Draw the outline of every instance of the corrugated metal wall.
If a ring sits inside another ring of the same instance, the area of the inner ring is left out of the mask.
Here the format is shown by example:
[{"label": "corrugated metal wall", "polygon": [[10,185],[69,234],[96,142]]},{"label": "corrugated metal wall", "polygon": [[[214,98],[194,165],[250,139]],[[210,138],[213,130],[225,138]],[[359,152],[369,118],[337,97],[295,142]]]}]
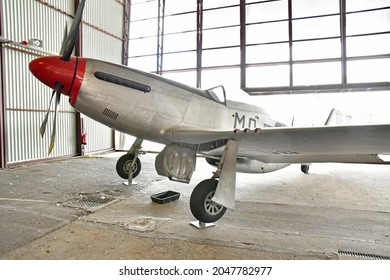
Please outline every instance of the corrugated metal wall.
[{"label": "corrugated metal wall", "polygon": [[[49,123],[45,137],[41,139],[39,129],[48,106],[52,90],[45,86],[32,76],[28,69],[28,63],[39,55],[32,52],[7,46],[4,49],[4,78],[7,141],[7,162],[12,163],[40,159],[48,157],[48,147],[50,142],[51,122]],[[64,13],[74,13],[71,0],[67,1],[58,0],[50,2],[55,8],[49,6],[38,1],[30,0],[15,1],[11,0],[2,0],[4,25],[3,36],[16,42],[27,41],[31,38],[38,38],[44,41],[44,50],[51,52],[58,53],[61,43],[66,20],[70,18]],[[55,149],[49,157],[53,157],[76,154],[76,130],[75,111],[69,106],[67,99],[63,97],[59,110],[57,135]]]},{"label": "corrugated metal wall", "polygon": [[[52,122],[48,122],[47,132],[42,140],[39,134],[39,128],[44,118],[45,112],[49,104],[49,100],[51,95],[51,90],[39,82],[29,74],[28,67],[28,63],[36,56],[9,49],[5,49],[5,66],[6,112],[8,163],[30,160],[39,159],[47,157]],[[76,153],[75,116],[75,112],[69,105],[65,97],[63,98],[59,109],[56,142],[56,146],[51,156],[56,156],[71,155]]]},{"label": "corrugated metal wall", "polygon": [[[52,126],[50,120],[43,140],[40,136],[39,130],[49,103],[52,90],[45,86],[32,76],[28,69],[28,63],[40,54],[34,52],[7,45],[4,48],[4,67],[3,71],[4,83],[6,120],[7,164],[68,155],[75,155],[77,151],[76,113],[63,95],[58,117],[56,144],[51,156],[47,154]],[[75,10],[75,0],[0,0],[2,5],[3,32],[2,36],[16,42],[27,41],[32,38],[37,38],[43,40],[43,50],[57,54],[61,47],[66,22],[69,29]],[[122,47],[123,5],[115,0],[103,0],[101,1],[86,1],[83,19],[84,20],[82,36],[82,56],[89,57],[117,63],[121,63]],[[84,129],[88,135],[88,144],[85,152],[91,152],[110,149],[114,147],[112,130],[84,116]]]},{"label": "corrugated metal wall", "polygon": [[[85,57],[93,58],[120,64],[122,59],[122,48],[123,44],[122,39],[123,13],[124,6],[115,0],[103,0],[99,1],[87,1],[84,14],[84,20],[87,24],[83,24],[82,45],[82,55]],[[113,133],[112,129],[94,121],[86,116],[82,116],[83,119],[84,129],[87,134],[87,144],[84,151],[87,153],[114,148]]]},{"label": "corrugated metal wall", "polygon": [[74,14],[73,0],[51,0],[47,1],[41,0],[20,0],[16,1],[12,0],[2,0],[3,4],[3,8],[4,32],[3,36],[14,41],[19,42],[33,38],[38,38],[44,41],[44,50],[55,53],[58,53],[61,47],[61,44],[66,21],[71,18],[65,14],[72,15]]}]

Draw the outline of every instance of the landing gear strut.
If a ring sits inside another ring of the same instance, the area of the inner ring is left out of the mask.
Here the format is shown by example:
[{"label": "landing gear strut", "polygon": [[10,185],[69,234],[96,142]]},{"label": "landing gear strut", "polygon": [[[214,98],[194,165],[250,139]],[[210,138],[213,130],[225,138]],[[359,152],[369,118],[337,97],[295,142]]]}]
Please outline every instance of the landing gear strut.
[{"label": "landing gear strut", "polygon": [[124,179],[131,179],[137,177],[141,171],[142,166],[141,163],[140,159],[138,158],[140,154],[144,154],[144,153],[141,148],[141,145],[143,141],[143,139],[139,139],[137,138],[128,152],[128,153],[120,157],[117,162],[116,166],[116,170],[119,176]]}]

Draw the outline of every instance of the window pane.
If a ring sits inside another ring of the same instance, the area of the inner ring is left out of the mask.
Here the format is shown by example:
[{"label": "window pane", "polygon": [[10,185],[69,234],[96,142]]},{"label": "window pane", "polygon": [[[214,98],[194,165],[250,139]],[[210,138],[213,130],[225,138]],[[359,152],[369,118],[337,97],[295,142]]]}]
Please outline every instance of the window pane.
[{"label": "window pane", "polygon": [[158,15],[158,1],[156,0],[154,1],[150,1],[137,4],[132,4],[131,7],[131,12],[130,21],[134,21],[142,19],[157,17]]},{"label": "window pane", "polygon": [[174,0],[165,0],[165,14],[168,15],[186,12],[195,11],[197,10],[197,6],[196,1],[192,1]]},{"label": "window pane", "polygon": [[128,66],[132,68],[133,68],[148,72],[152,72],[156,71],[157,67],[157,56],[155,55],[152,56],[138,57],[129,58],[128,62]]},{"label": "window pane", "polygon": [[347,26],[346,28],[347,36],[350,35],[372,33],[386,31],[390,31],[390,9],[386,10],[383,10],[368,12],[352,14],[347,14]]},{"label": "window pane", "polygon": [[149,2],[146,0],[131,0],[131,3],[134,4],[146,2]]},{"label": "window pane", "polygon": [[228,46],[235,46],[240,44],[240,28],[238,27],[232,27],[228,28],[224,28],[211,30],[207,30],[203,31],[203,48],[221,47]]},{"label": "window pane", "polygon": [[289,46],[286,42],[282,44],[274,44],[254,46],[248,46],[246,49],[246,62],[250,64],[251,63],[257,63],[276,62],[289,61]]},{"label": "window pane", "polygon": [[157,34],[157,27],[158,23],[157,18],[156,19],[152,19],[134,22],[131,22],[130,27],[131,25],[130,32],[130,38],[138,38],[150,36],[156,36]]},{"label": "window pane", "polygon": [[293,86],[299,85],[303,85],[307,86],[311,85],[332,84],[337,84],[341,83],[341,62],[330,62],[328,63],[321,63],[299,64],[293,65]]},{"label": "window pane", "polygon": [[277,65],[275,66],[251,67],[247,68],[246,75],[247,80],[246,81],[246,87],[268,87],[285,86],[289,86],[289,65]]},{"label": "window pane", "polygon": [[297,20],[293,20],[293,40],[307,39],[320,38],[332,37],[340,35],[340,21],[339,16],[329,16],[327,17],[316,18]]},{"label": "window pane", "polygon": [[197,73],[194,71],[185,71],[187,72],[175,73],[164,73],[162,76],[169,79],[185,84],[189,86],[196,87],[196,77]]},{"label": "window pane", "polygon": [[252,23],[268,21],[277,20],[288,19],[288,8],[286,0],[280,0],[282,1],[260,3],[248,5],[246,7],[246,19],[247,23]]},{"label": "window pane", "polygon": [[341,55],[341,45],[339,39],[330,39],[326,40],[307,41],[303,42],[293,42],[293,59],[296,60],[321,59],[330,58],[339,58]]},{"label": "window pane", "polygon": [[239,25],[240,21],[240,12],[239,7],[233,7],[229,8],[226,8],[207,11],[203,11],[203,29],[218,27],[226,26]]},{"label": "window pane", "polygon": [[240,69],[238,68],[233,68],[229,69],[207,70],[202,70],[202,88],[207,89],[220,85],[222,85],[225,87],[236,88],[240,88]]},{"label": "window pane", "polygon": [[150,38],[138,39],[130,40],[129,43],[129,55],[130,57],[149,54],[154,54],[156,53],[157,45],[157,37],[152,37]]},{"label": "window pane", "polygon": [[[169,16],[165,17],[164,26],[164,32],[165,34],[181,32],[186,31],[196,31],[196,13],[192,13],[188,14],[173,16]],[[155,29],[158,28],[156,24]]]},{"label": "window pane", "polygon": [[263,43],[270,42],[275,42],[288,41],[288,21],[284,22],[270,23],[262,24],[250,25],[246,27],[246,36],[247,44]]},{"label": "window pane", "polygon": [[383,35],[375,35],[369,36],[355,37],[347,38],[347,55],[350,56],[379,55],[378,54],[390,54],[390,34],[385,34]]},{"label": "window pane", "polygon": [[203,9],[206,9],[219,7],[235,5],[239,5],[240,4],[240,0],[203,0]]},{"label": "window pane", "polygon": [[170,52],[188,50],[196,50],[196,32],[190,32],[186,33],[182,33],[169,35],[165,35],[164,38],[164,52]]},{"label": "window pane", "polygon": [[293,18],[294,18],[323,15],[339,13],[339,0],[314,1],[312,0],[293,0],[292,6]]},{"label": "window pane", "polygon": [[346,6],[347,12],[364,10],[368,9],[377,8],[386,7],[390,6],[390,0],[369,0],[371,1],[365,0],[352,0],[354,1],[348,0],[350,1],[346,1]]},{"label": "window pane", "polygon": [[164,54],[163,59],[163,70],[183,69],[194,68],[196,67],[196,53],[195,51],[193,52],[189,52],[170,54]]},{"label": "window pane", "polygon": [[236,65],[240,64],[240,48],[227,48],[227,49],[205,50],[203,51],[202,56],[202,66],[204,67],[213,66],[232,65]]},{"label": "window pane", "polygon": [[347,62],[347,70],[348,82],[351,83],[377,82],[385,82],[390,81],[390,78],[389,74],[388,69],[390,69],[390,59],[381,59],[379,60],[373,60],[351,61]]}]

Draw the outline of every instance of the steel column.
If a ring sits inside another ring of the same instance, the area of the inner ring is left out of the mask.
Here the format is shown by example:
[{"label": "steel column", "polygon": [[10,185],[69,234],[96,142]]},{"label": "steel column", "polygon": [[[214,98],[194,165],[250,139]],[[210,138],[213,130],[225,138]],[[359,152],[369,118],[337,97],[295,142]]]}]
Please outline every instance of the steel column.
[{"label": "steel column", "polygon": [[244,0],[240,0],[240,87],[241,89],[246,88],[246,1]]},{"label": "steel column", "polygon": [[288,23],[289,43],[289,85],[292,86],[293,86],[293,34],[292,15],[292,0],[288,0]]},{"label": "steel column", "polygon": [[128,52],[129,46],[130,23],[131,7],[131,0],[125,0],[124,3],[124,13],[123,40],[123,53],[122,64],[127,66],[128,64],[128,60],[129,56]]},{"label": "steel column", "polygon": [[158,0],[158,20],[157,41],[157,68],[156,72],[158,75],[162,75],[163,67],[163,50],[164,32],[164,28],[165,8],[165,0]]},{"label": "steel column", "polygon": [[197,0],[197,62],[196,66],[197,78],[196,86],[201,89],[201,85],[202,77],[201,79],[202,69],[202,56],[203,40],[203,36],[202,32],[203,28],[203,0]]},{"label": "steel column", "polygon": [[341,52],[341,66],[342,84],[347,84],[347,64],[346,43],[346,1],[344,0],[340,0],[340,32]]},{"label": "steel column", "polygon": [[[3,46],[0,42],[0,55],[1,53],[0,60],[0,103],[0,169],[6,168],[7,163],[6,142],[6,124],[5,126],[6,120],[5,121],[6,116],[5,110],[6,106],[5,103],[4,74],[3,75],[4,69],[3,61],[4,51]],[[3,12],[2,1],[0,1],[0,35],[3,35]]]},{"label": "steel column", "polygon": [[[76,125],[75,123],[76,135],[76,149],[77,155],[83,155],[84,151],[83,150],[81,138],[82,129],[82,125],[81,122],[82,122],[80,113],[76,111],[75,119]],[[81,21],[79,29],[79,33],[78,37],[76,41],[75,48],[74,53],[75,51],[75,56],[82,56],[82,37],[83,21]],[[74,0],[75,10],[76,13],[78,6],[80,2],[80,0]]]}]

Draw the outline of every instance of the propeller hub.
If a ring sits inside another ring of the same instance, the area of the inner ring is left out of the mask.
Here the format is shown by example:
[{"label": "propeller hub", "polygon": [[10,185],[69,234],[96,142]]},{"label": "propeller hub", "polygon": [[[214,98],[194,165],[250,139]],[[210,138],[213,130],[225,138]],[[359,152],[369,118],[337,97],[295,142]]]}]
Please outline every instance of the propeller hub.
[{"label": "propeller hub", "polygon": [[62,60],[60,56],[47,56],[38,58],[30,62],[29,67],[30,71],[35,77],[48,86],[56,90],[56,84],[59,83],[63,86],[60,92],[70,97],[71,101],[71,106],[75,104],[79,90],[83,81],[85,71],[86,63],[85,59],[82,58],[72,57],[67,61]]}]

